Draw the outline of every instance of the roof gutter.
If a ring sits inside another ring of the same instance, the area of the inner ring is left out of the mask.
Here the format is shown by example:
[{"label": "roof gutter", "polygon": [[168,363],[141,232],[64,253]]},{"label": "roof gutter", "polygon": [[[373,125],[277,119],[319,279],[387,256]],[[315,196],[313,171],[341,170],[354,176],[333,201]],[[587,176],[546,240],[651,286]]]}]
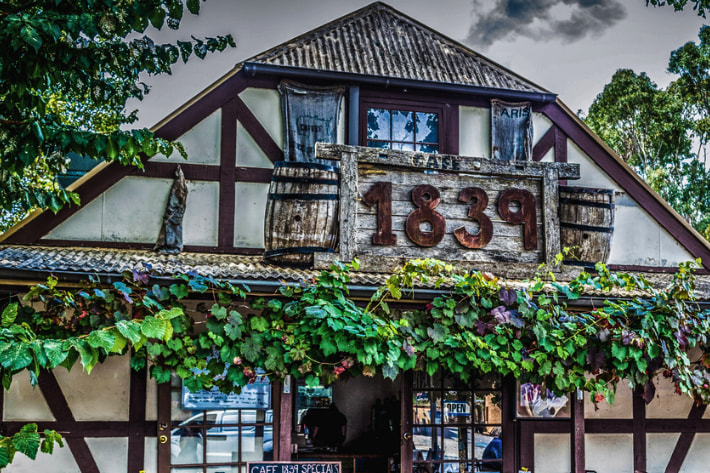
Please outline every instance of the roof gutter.
[{"label": "roof gutter", "polygon": [[388,77],[357,74],[353,73],[270,65],[259,63],[245,62],[242,67],[248,75],[255,76],[259,75],[287,77],[293,79],[310,79],[338,81],[387,87],[393,87],[414,88],[440,92],[472,95],[513,100],[531,101],[541,103],[551,103],[556,101],[557,95],[552,93],[536,92],[529,92],[477,86]]}]

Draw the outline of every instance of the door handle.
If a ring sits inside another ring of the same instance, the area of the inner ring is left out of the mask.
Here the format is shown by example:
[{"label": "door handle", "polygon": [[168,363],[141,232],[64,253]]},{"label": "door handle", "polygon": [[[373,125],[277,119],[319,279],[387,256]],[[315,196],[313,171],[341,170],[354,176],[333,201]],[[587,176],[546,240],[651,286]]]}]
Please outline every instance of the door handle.
[{"label": "door handle", "polygon": [[167,443],[168,439],[169,438],[165,435],[161,435],[159,438],[159,442],[162,444],[163,444]]},{"label": "door handle", "polygon": [[412,434],[408,432],[407,432],[403,434],[403,439],[407,441],[411,440],[412,438]]}]

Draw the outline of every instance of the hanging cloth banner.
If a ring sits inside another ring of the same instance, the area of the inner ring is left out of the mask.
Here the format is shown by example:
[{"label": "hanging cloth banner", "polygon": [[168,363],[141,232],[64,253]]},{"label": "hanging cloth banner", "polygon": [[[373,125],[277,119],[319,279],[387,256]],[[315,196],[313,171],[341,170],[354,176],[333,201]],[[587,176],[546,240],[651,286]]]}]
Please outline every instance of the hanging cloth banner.
[{"label": "hanging cloth banner", "polygon": [[491,153],[493,159],[508,161],[532,161],[532,142],[533,134],[532,109],[531,102],[509,103],[493,99],[491,103]]},{"label": "hanging cloth banner", "polygon": [[315,142],[336,143],[341,101],[345,92],[345,86],[314,87],[304,85],[289,81],[281,81],[278,87],[281,96],[282,110],[284,119],[285,133],[284,159],[288,161],[307,162],[316,162],[315,155]]}]

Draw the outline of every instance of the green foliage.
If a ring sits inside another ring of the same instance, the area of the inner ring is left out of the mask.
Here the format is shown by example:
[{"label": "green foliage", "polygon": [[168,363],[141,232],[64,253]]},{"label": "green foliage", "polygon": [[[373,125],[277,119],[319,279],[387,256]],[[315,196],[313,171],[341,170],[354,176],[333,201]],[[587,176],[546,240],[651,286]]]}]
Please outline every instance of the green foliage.
[{"label": "green foliage", "polygon": [[[15,374],[27,369],[35,381],[40,369],[79,364],[88,371],[108,356],[125,354],[132,347],[135,351],[130,364],[135,370],[150,365],[150,375],[159,382],[168,382],[175,372],[192,391],[215,386],[227,393],[255,380],[258,368],[275,380],[290,375],[306,380],[309,385],[329,383],[339,378],[380,373],[392,379],[405,370],[422,370],[432,373],[443,368],[465,379],[491,372],[547,385],[560,394],[579,388],[593,394],[595,400],[612,399],[616,384],[624,378],[635,388],[651,392],[651,379],[661,372],[672,378],[680,392],[687,393],[700,402],[710,402],[710,359],[690,359],[691,349],[707,352],[710,311],[700,309],[695,300],[693,270],[697,263],[681,265],[669,287],[657,290],[639,276],[612,273],[602,264],[566,284],[539,274],[520,287],[510,287],[490,273],[463,273],[450,265],[432,260],[413,260],[392,274],[365,307],[349,297],[350,272],[356,265],[337,264],[310,282],[282,286],[271,298],[248,298],[245,290],[230,283],[194,274],[182,274],[165,281],[165,287],[147,285],[147,272],[125,272],[123,282],[105,285],[93,278],[77,290],[61,290],[54,278],[29,290],[22,304],[6,310],[0,334],[0,360],[6,390]],[[608,301],[589,311],[568,310],[567,301],[574,301],[587,290],[606,292],[632,290],[639,296]],[[396,303],[423,282],[436,284],[442,293],[420,310],[400,309]],[[210,300],[187,312],[184,299]]]},{"label": "green foliage", "polygon": [[[0,5],[0,37],[3,47],[0,57],[0,197],[0,220],[10,223],[31,208],[49,208],[55,212],[68,203],[78,203],[78,196],[61,188],[53,177],[66,171],[69,153],[125,164],[141,165],[141,156],[170,155],[177,144],[157,138],[147,129],[126,129],[137,117],[125,109],[128,99],[141,97],[149,91],[140,81],[141,74],[170,73],[172,65],[193,55],[202,58],[209,52],[220,51],[235,44],[230,36],[180,41],[175,44],[156,44],[148,36],[140,36],[149,27],[178,29],[183,13],[182,0],[136,0],[128,2],[82,0],[72,1],[41,0],[29,2],[10,0]],[[192,0],[186,3],[190,13],[198,14],[200,3]]]},{"label": "green foliage", "polygon": [[21,453],[34,460],[38,452],[52,453],[56,442],[62,448],[63,444],[62,436],[55,431],[47,430],[44,431],[44,439],[42,439],[37,429],[37,424],[27,424],[21,428],[19,432],[10,437],[0,436],[0,470],[12,462],[16,453]]},{"label": "green foliage", "polygon": [[[646,5],[653,5],[654,7],[665,6],[672,6],[676,12],[683,10],[688,3],[688,0],[646,0]],[[697,12],[698,16],[705,18],[708,10],[710,10],[710,0],[691,0],[692,8]]]}]

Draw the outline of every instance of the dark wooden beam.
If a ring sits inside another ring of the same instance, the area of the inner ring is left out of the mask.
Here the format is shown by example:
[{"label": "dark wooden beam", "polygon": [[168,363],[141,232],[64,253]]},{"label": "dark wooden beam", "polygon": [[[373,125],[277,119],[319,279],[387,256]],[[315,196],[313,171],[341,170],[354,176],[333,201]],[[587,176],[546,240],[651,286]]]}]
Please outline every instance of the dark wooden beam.
[{"label": "dark wooden beam", "polygon": [[[283,160],[283,152],[270,135],[244,102],[238,97],[234,99],[239,121],[270,160],[274,162]],[[235,130],[236,133],[236,125]]]},{"label": "dark wooden beam", "polygon": [[145,417],[146,409],[147,371],[146,367],[138,371],[129,368],[130,372],[129,422],[128,431],[128,456],[127,473],[135,473],[144,469],[145,453],[145,430],[142,424]]},{"label": "dark wooden beam", "polygon": [[236,181],[241,182],[268,183],[270,183],[273,173],[273,169],[267,168],[241,167],[236,167]]},{"label": "dark wooden beam", "polygon": [[516,436],[516,428],[518,423],[514,422],[516,411],[516,391],[517,385],[516,380],[512,377],[508,377],[504,379],[502,395],[502,436],[501,434],[502,447],[503,473],[516,473],[520,470],[516,464],[516,453],[517,447]]},{"label": "dark wooden beam", "polygon": [[633,447],[634,471],[642,472],[646,472],[647,457],[646,444],[647,446],[646,429],[646,404],[640,391],[634,391],[633,396]]},{"label": "dark wooden beam", "polygon": [[158,443],[157,448],[158,472],[170,472],[171,453],[171,390],[170,383],[162,383],[158,385],[158,391],[157,438]]},{"label": "dark wooden beam", "polygon": [[552,149],[555,144],[556,132],[556,128],[553,124],[548,130],[538,141],[533,148],[533,153],[532,157],[533,161],[540,161],[550,149]]},{"label": "dark wooden beam", "polygon": [[571,446],[571,469],[572,473],[585,473],[585,430],[584,407],[584,399],[581,391],[577,391],[570,394],[571,400],[571,419],[572,423]]},{"label": "dark wooden beam", "polygon": [[236,153],[237,112],[238,106],[235,99],[222,106],[221,140],[220,182],[219,189],[219,205],[218,246],[223,248],[234,246],[235,203]]},{"label": "dark wooden beam", "polygon": [[[46,370],[41,370],[38,378],[39,380],[38,384],[53,415],[57,421],[66,423],[68,427],[68,434],[71,434],[75,424],[75,419],[63,393],[53,373]],[[66,441],[81,472],[82,473],[99,473],[99,469],[84,437],[75,437],[72,435],[66,435]]]},{"label": "dark wooden beam", "polygon": [[186,180],[197,181],[219,181],[220,177],[220,170],[219,166],[207,165],[190,164],[180,159],[176,159],[171,162],[155,162],[149,161],[145,163],[144,170],[136,169],[130,174],[138,176],[173,179],[176,166],[180,165]]},{"label": "dark wooden beam", "polygon": [[[38,431],[44,431],[45,429],[54,430],[61,433],[64,438],[82,438],[87,437],[96,438],[129,437],[129,421],[37,421]],[[154,437],[156,434],[156,426],[154,421],[144,421],[142,420],[136,423],[135,428],[142,431],[142,435],[146,437]],[[10,421],[3,423],[4,427],[6,433],[11,435],[19,431],[28,422],[22,421]]]}]

